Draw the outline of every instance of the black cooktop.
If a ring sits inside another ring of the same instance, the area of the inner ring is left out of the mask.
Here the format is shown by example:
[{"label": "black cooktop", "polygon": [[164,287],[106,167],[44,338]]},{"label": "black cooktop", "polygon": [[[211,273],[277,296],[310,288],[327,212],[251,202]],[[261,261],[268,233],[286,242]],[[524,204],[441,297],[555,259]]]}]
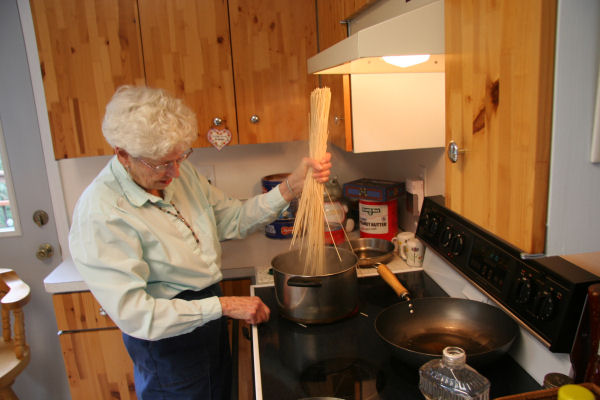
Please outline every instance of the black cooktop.
[{"label": "black cooktop", "polygon": [[[379,276],[359,278],[359,310],[355,315],[338,322],[322,325],[303,326],[281,317],[278,312],[273,287],[255,287],[254,292],[272,309],[269,322],[258,327],[259,359],[263,399],[294,400],[313,397],[332,397],[346,399],[423,399],[418,388],[418,371],[414,368],[407,366],[392,356],[388,347],[379,337],[374,328],[374,321],[380,311],[400,300]],[[491,381],[490,398],[541,389],[536,381],[509,356],[505,355],[492,365],[478,370]],[[448,296],[423,270],[398,274],[399,279],[409,290],[413,298]]]}]

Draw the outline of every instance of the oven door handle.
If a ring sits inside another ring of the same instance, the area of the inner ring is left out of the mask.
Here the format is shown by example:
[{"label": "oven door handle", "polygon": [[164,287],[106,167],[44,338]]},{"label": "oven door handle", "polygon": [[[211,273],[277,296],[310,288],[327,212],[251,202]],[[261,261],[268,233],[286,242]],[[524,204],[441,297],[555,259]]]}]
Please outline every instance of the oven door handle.
[{"label": "oven door handle", "polygon": [[321,281],[319,278],[313,277],[302,277],[294,276],[296,277],[292,277],[287,280],[287,286],[302,287],[321,287],[322,285]]}]

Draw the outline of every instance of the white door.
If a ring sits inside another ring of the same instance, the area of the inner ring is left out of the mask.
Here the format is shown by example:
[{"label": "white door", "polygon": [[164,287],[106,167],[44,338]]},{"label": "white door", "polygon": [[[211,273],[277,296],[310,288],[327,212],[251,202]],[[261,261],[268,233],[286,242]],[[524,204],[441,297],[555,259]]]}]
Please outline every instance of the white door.
[{"label": "white door", "polygon": [[[31,362],[24,372],[17,378],[13,387],[20,399],[69,399],[69,391],[57,333],[57,328],[53,310],[51,295],[44,291],[43,279],[61,262],[61,258],[56,226],[53,216],[48,180],[44,160],[29,68],[16,0],[1,0],[0,6],[0,138],[5,145],[2,163],[7,175],[3,179],[12,179],[14,191],[10,204],[15,223],[15,230],[0,229],[0,267],[12,268],[31,288],[31,300],[25,307],[25,335],[31,350]],[[50,258],[38,259],[36,255],[39,246],[46,243],[53,247],[54,253]],[[45,225],[39,226],[34,223],[33,215],[36,210],[44,210],[50,217]]]}]

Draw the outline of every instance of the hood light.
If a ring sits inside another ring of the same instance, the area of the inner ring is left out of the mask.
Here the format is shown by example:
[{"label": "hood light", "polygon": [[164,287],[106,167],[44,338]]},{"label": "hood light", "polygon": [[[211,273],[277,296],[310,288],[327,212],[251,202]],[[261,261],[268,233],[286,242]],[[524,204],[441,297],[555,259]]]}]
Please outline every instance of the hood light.
[{"label": "hood light", "polygon": [[387,63],[396,66],[404,68],[420,64],[425,62],[429,60],[430,55],[426,54],[427,55],[417,55],[395,56],[383,56],[382,59]]}]

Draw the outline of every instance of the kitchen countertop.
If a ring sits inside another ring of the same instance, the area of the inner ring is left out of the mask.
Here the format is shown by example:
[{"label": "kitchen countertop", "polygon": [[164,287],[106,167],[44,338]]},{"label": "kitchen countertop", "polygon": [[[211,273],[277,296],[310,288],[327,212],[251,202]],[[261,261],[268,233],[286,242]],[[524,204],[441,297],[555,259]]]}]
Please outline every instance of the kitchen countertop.
[{"label": "kitchen countertop", "polygon": [[[272,257],[288,250],[290,245],[290,239],[273,239],[266,237],[262,231],[258,231],[241,240],[229,240],[222,243],[222,271],[224,279],[252,278],[254,284],[273,284],[273,276],[268,272]],[[49,293],[63,293],[89,290],[75,266],[71,258],[65,260],[54,269],[44,280],[45,290]],[[420,270],[420,267],[409,267],[396,255],[393,260],[388,263],[388,267],[394,272]],[[378,274],[374,268],[357,268],[359,277]],[[352,233],[358,235],[358,231]]]}]

